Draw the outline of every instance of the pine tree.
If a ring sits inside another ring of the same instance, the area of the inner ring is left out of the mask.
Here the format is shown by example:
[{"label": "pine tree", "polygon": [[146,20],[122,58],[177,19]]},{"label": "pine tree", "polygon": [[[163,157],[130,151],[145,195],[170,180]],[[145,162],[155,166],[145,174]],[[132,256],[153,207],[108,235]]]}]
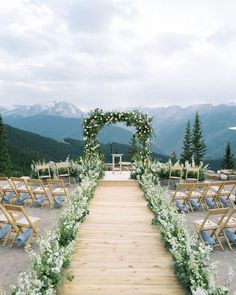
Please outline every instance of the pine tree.
[{"label": "pine tree", "polygon": [[5,133],[4,126],[1,115],[0,116],[0,175],[3,176],[9,176],[10,172],[11,172],[12,166],[9,153],[8,151],[8,147],[7,138]]},{"label": "pine tree", "polygon": [[138,148],[135,134],[134,134],[131,139],[130,142],[129,150],[128,151],[129,159],[131,162],[135,160],[134,158],[136,154],[137,155]]},{"label": "pine tree", "polygon": [[180,161],[184,164],[187,160],[190,163],[192,159],[192,147],[191,136],[191,132],[190,121],[188,121],[185,131],[185,133],[183,143],[182,152]]},{"label": "pine tree", "polygon": [[176,155],[175,151],[173,151],[170,156],[171,163],[174,164],[178,161],[177,155]]},{"label": "pine tree", "polygon": [[234,156],[231,152],[231,149],[229,141],[226,146],[225,153],[224,157],[221,164],[222,169],[234,169]]},{"label": "pine tree", "polygon": [[202,135],[202,131],[200,119],[198,112],[196,112],[196,113],[192,130],[192,141],[191,139],[192,145],[192,155],[194,159],[196,165],[198,166],[203,159],[206,152],[206,146]]}]

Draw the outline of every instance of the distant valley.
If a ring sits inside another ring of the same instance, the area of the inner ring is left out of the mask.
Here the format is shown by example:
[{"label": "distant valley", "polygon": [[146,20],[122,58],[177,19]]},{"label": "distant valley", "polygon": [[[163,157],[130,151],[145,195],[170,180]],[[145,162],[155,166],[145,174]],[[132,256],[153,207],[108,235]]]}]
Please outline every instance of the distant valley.
[{"label": "distant valley", "polygon": [[[207,145],[207,151],[206,158],[211,159],[222,159],[227,141],[230,141],[233,153],[236,155],[236,132],[228,129],[232,126],[236,126],[236,104],[230,105],[193,105],[185,108],[178,106],[151,108],[139,107],[140,110],[153,116],[153,123],[155,134],[153,141],[153,151],[157,153],[169,155],[174,151],[179,155],[181,152],[184,133],[188,118],[192,123],[196,110],[200,114],[205,141]],[[64,102],[53,102],[47,105],[17,106],[10,109],[0,108],[5,123],[17,128],[32,132],[61,141],[65,138],[71,138],[79,140],[83,140],[82,128],[82,124],[84,113],[75,106]],[[103,128],[99,135],[101,143],[117,142],[128,145],[133,132],[133,130],[120,125],[111,125]]]},{"label": "distant valley", "polygon": [[[69,138],[65,138],[63,141],[59,141],[30,132],[14,128],[6,124],[5,127],[9,145],[9,150],[13,166],[14,173],[20,176],[24,174],[28,175],[30,172],[32,161],[40,161],[45,160],[46,162],[51,161],[57,162],[66,160],[69,156],[69,159],[74,160],[83,155],[84,149],[84,144],[82,141]],[[129,161],[128,153],[129,147],[128,145],[112,142],[112,149],[114,153],[118,152],[124,154],[123,161]],[[102,148],[104,152],[106,162],[111,162],[111,148],[110,144],[103,144]],[[153,153],[153,157],[157,158],[164,161],[168,161],[168,157],[159,154]]]}]

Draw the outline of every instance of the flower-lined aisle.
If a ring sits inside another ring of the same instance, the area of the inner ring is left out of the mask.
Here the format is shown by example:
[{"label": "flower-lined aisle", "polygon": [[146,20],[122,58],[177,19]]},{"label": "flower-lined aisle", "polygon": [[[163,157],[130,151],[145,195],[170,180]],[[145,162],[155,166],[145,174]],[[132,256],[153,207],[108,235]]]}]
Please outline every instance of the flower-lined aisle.
[{"label": "flower-lined aisle", "polygon": [[135,174],[137,173],[142,188],[149,207],[153,211],[154,215],[153,224],[158,226],[161,232],[166,248],[171,252],[174,263],[175,271],[185,289],[191,290],[192,294],[207,295],[224,295],[228,294],[228,288],[226,287],[217,286],[215,269],[215,265],[209,263],[209,254],[212,249],[197,241],[197,236],[190,236],[184,221],[184,215],[178,213],[171,201],[168,192],[161,187],[153,170],[156,164],[151,161],[147,163],[146,167],[135,165]]},{"label": "flower-lined aisle", "polygon": [[17,286],[15,286],[12,295],[44,295],[56,294],[56,288],[60,283],[64,276],[64,269],[67,268],[70,262],[70,257],[73,252],[75,242],[80,224],[83,222],[88,212],[88,208],[89,200],[93,197],[98,181],[103,174],[103,162],[97,157],[95,156],[89,159],[81,159],[80,163],[82,166],[84,173],[80,175],[81,182],[72,194],[69,202],[67,206],[64,210],[59,220],[57,225],[53,231],[48,233],[47,236],[39,240],[40,252],[36,254],[32,252],[30,254],[32,258],[32,265],[29,272],[20,274],[18,279]]}]

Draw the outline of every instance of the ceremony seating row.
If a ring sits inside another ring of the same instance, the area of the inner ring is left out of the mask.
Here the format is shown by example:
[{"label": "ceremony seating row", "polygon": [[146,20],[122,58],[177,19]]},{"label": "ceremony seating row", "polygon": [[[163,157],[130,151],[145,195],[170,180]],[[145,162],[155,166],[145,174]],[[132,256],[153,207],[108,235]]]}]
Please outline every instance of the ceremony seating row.
[{"label": "ceremony seating row", "polygon": [[31,239],[35,236],[38,236],[38,232],[40,223],[40,218],[35,217],[33,216],[29,216],[25,209],[23,207],[15,205],[7,205],[0,204],[0,239],[4,238],[3,247],[5,245],[11,235],[13,235],[11,244],[11,248],[15,242],[19,246],[30,244]]},{"label": "ceremony seating row", "polygon": [[188,182],[188,181],[191,182],[199,181],[200,168],[198,167],[188,167],[184,168],[184,166],[179,164],[174,164],[170,169],[168,183],[168,187],[171,183],[171,181],[176,181],[176,180],[180,181],[184,179],[183,178],[184,170],[186,170],[185,181]]},{"label": "ceremony seating row", "polygon": [[30,206],[43,207],[46,203],[51,207],[60,208],[63,202],[68,200],[68,191],[65,187],[64,183],[62,179],[47,179],[47,185],[44,185],[41,179],[19,178],[13,177],[9,178],[5,177],[0,177],[0,202],[4,204],[13,204],[20,205],[29,204]]},{"label": "ceremony seating row", "polygon": [[183,183],[178,183],[175,191],[171,191],[172,201],[176,202],[176,206],[182,211],[192,212],[197,209],[202,209],[203,211],[211,209],[229,207],[234,207],[235,195],[236,185],[236,181],[220,181],[216,182],[205,182]]},{"label": "ceremony seating row", "polygon": [[[208,245],[212,246],[220,246],[221,249],[224,250],[221,240],[221,236],[225,239],[228,246],[231,251],[232,249],[232,245],[236,245],[236,233],[235,235],[236,227],[236,217],[235,219],[236,212],[236,208],[219,208],[215,209],[210,209],[205,215],[204,219],[192,221],[195,227],[200,240]],[[213,215],[217,220],[212,220]]]},{"label": "ceremony seating row", "polygon": [[[70,185],[70,170],[71,164],[68,162],[59,162],[57,163],[52,163],[55,165],[56,173],[56,174],[59,179],[63,177],[68,177],[68,181]],[[37,172],[38,178],[41,179],[51,179],[52,177],[51,173],[50,166],[49,164],[37,164],[36,166],[35,164],[35,169]]]}]

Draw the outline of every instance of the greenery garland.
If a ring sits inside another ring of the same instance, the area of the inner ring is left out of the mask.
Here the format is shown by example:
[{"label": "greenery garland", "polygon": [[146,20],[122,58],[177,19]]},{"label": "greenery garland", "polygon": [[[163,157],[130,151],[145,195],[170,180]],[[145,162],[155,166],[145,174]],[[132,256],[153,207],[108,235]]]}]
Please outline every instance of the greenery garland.
[{"label": "greenery garland", "polygon": [[[81,174],[81,182],[71,196],[71,198],[67,206],[60,217],[54,230],[48,233],[46,237],[39,239],[40,254],[37,254],[32,251],[30,254],[32,261],[31,269],[26,273],[21,273],[18,278],[17,286],[12,286],[13,290],[12,295],[49,295],[56,294],[56,289],[62,281],[65,275],[64,270],[70,265],[70,258],[74,250],[76,237],[77,238],[79,226],[84,220],[89,212],[88,209],[89,200],[93,197],[98,181],[102,177],[104,165],[100,158],[95,156],[91,159],[80,159],[80,165],[84,167],[84,175]],[[68,279],[72,279],[69,275]]]},{"label": "greenery garland", "polygon": [[84,119],[83,125],[85,144],[85,154],[91,156],[95,153],[99,152],[100,146],[98,138],[98,134],[101,129],[107,124],[115,124],[119,122],[124,122],[128,126],[134,126],[136,129],[135,135],[141,145],[137,152],[137,157],[144,161],[148,158],[151,152],[150,143],[153,134],[152,121],[152,117],[146,114],[144,114],[138,111],[122,112],[117,111],[109,112],[104,112],[100,109],[96,109],[88,113],[88,114]]},{"label": "greenery garland", "polygon": [[196,236],[190,236],[185,224],[183,215],[179,214],[172,203],[167,191],[166,191],[161,187],[153,173],[153,163],[151,160],[147,166],[144,169],[140,162],[135,164],[140,166],[139,169],[142,174],[139,179],[141,187],[144,193],[145,198],[148,203],[148,207],[153,211],[154,215],[153,224],[158,226],[164,241],[166,248],[171,252],[174,263],[175,271],[183,286],[193,294],[210,295],[228,295],[228,286],[218,286],[216,280],[215,264],[209,264],[209,253],[212,249],[204,244],[198,242]]}]

